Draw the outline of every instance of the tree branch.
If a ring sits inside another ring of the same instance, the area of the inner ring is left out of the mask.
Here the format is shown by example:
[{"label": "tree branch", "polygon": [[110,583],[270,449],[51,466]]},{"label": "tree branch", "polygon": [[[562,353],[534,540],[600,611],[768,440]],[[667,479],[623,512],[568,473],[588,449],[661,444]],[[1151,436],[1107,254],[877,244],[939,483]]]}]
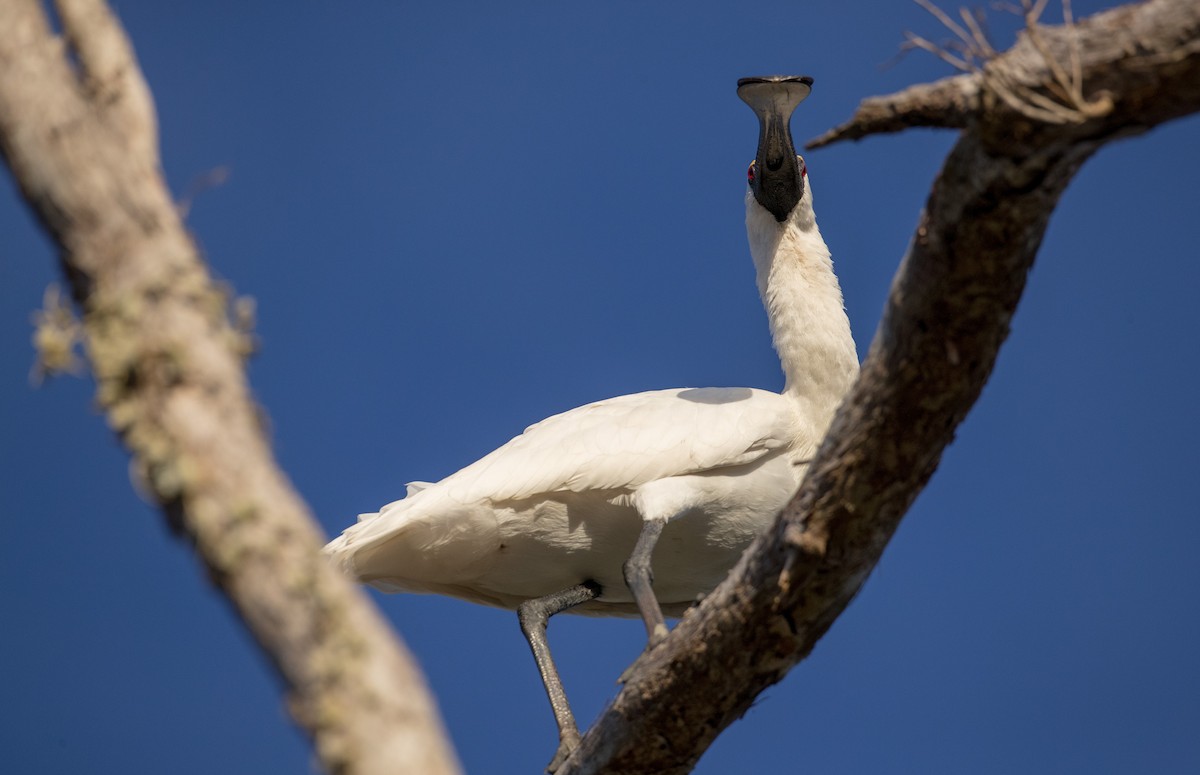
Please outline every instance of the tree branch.
[{"label": "tree branch", "polygon": [[[755,543],[728,579],[680,622],[665,642],[638,660],[621,691],[558,774],[687,773],[718,733],[744,713],[756,696],[804,658],[862,587],[906,511],[932,473],[991,372],[1051,214],[1063,190],[1086,159],[1105,143],[1200,109],[1200,7],[1185,0],[1154,0],[1098,15],[1078,27],[1082,70],[1090,95],[1104,89],[1112,109],[1091,114],[1081,111],[1071,123],[1045,123],[988,91],[981,80],[962,135],[937,178],[890,293],[884,315],[857,382],[843,404],[800,490],[768,534]],[[885,121],[881,109],[840,129],[839,139],[930,123],[931,108],[951,104],[950,92],[969,93],[966,75],[890,97],[895,116]],[[1039,93],[1051,94],[1052,72],[1034,46],[1025,39],[986,66]],[[1064,30],[1042,29],[1049,50],[1067,62],[1069,38]]]},{"label": "tree branch", "polygon": [[[1008,121],[1016,131],[1026,131],[1030,123],[1043,123],[1048,116],[1027,109],[1048,103],[1070,110],[1073,106],[1063,102],[1061,80],[1070,79],[1057,63],[1068,62],[1079,74],[1077,87],[1083,87],[1103,106],[1105,97],[1124,94],[1127,104],[1112,108],[1116,122],[1138,125],[1138,102],[1146,92],[1180,89],[1180,113],[1174,113],[1167,101],[1156,101],[1155,107],[1162,115],[1148,117],[1144,129],[1187,112],[1197,86],[1182,83],[1176,72],[1193,73],[1199,48],[1195,4],[1156,1],[1137,5],[1123,6],[1067,26],[1049,27],[1035,24],[1020,35],[1012,49],[988,61],[978,70],[932,83],[914,86],[895,94],[864,99],[849,121],[810,141],[806,146],[812,149],[873,134],[897,132],[912,127],[965,127],[970,120],[981,120],[1003,129]],[[1048,63],[1043,51],[1048,52],[1055,64]]]},{"label": "tree branch", "polygon": [[214,583],[224,592],[286,684],[292,715],[311,737],[325,771],[369,775],[400,772],[449,773],[458,770],[425,685],[411,659],[368,600],[320,555],[321,532],[273,459],[244,375],[245,335],[229,323],[226,297],[212,280],[178,214],[159,169],[156,121],[151,97],[121,25],[101,0],[60,0],[58,7],[68,44],[54,35],[37,0],[2,0],[0,10],[0,148],[29,202],[60,249],[60,259],[82,314],[83,339],[98,386],[98,400],[173,529],[190,540]]},{"label": "tree branch", "polygon": [[867,98],[861,102],[852,120],[808,142],[805,147],[810,150],[843,140],[856,140],[871,134],[898,132],[915,126],[964,129],[977,110],[979,87],[978,79],[971,75],[961,75],[940,80],[931,84],[919,84],[891,96]]}]

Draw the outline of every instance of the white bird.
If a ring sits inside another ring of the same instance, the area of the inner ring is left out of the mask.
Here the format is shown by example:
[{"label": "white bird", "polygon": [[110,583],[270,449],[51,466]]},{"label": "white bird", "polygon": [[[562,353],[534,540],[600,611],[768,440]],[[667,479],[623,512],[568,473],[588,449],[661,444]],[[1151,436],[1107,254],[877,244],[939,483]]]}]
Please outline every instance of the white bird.
[{"label": "white bird", "polygon": [[738,94],[760,119],[758,150],[747,177],[746,226],[760,291],[787,382],[781,394],[750,388],[669,389],[628,395],[588,404],[537,423],[495,451],[437,483],[410,483],[405,498],[365,515],[325,549],[350,575],[381,590],[443,594],[517,611],[539,667],[559,727],[560,743],[549,771],[556,769],[580,740],[545,638],[548,617],[559,612],[644,618],[651,648],[668,633],[663,615],[676,617],[715,587],[793,495],[842,398],[858,372],[858,358],[828,249],[816,226],[804,160],[795,154],[789,127],[792,111],[811,92],[811,77],[775,77],[739,79]]}]

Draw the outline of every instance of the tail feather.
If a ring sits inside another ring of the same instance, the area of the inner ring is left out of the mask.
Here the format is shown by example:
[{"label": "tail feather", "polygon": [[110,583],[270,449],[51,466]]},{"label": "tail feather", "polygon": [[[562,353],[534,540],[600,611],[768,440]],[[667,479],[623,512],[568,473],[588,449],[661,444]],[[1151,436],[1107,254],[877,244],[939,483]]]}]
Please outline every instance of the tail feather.
[{"label": "tail feather", "polygon": [[486,557],[499,545],[497,524],[491,507],[481,503],[463,504],[451,500],[441,489],[427,483],[413,483],[406,498],[386,505],[379,512],[360,515],[358,523],[347,529],[325,547],[324,553],[348,575],[388,592],[408,590],[419,591],[429,583],[457,583],[487,567]]}]

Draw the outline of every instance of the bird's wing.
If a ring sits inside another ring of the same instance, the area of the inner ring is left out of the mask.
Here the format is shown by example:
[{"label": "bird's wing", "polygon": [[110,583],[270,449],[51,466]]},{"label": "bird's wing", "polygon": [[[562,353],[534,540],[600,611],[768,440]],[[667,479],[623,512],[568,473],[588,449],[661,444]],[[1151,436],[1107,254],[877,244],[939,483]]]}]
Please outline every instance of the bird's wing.
[{"label": "bird's wing", "polygon": [[796,437],[796,415],[789,402],[778,394],[749,388],[665,389],[629,395],[589,404],[543,420],[493,452],[439,483],[455,502],[517,500],[555,492],[635,488],[652,480],[750,463],[788,445]]}]

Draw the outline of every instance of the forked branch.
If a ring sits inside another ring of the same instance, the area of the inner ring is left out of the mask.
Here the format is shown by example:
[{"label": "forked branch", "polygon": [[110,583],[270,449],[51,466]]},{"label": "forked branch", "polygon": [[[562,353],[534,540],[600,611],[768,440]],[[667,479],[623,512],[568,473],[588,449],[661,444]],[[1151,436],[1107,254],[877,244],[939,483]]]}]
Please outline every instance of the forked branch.
[{"label": "forked branch", "polygon": [[[1010,124],[1017,133],[1044,124],[1085,125],[1114,111],[1120,114],[1112,123],[1127,122],[1135,107],[1127,103],[1123,111],[1112,103],[1118,93],[1136,101],[1143,89],[1158,89],[1157,78],[1169,78],[1177,67],[1186,67],[1196,54],[1195,5],[1184,2],[1159,2],[1121,7],[1078,22],[1072,18],[1069,2],[1064,5],[1064,26],[1045,26],[1039,21],[1046,3],[1025,1],[1009,9],[1023,17],[1026,27],[1011,50],[1000,54],[991,51],[985,34],[955,24],[960,48],[948,54],[963,73],[932,84],[915,86],[895,94],[863,100],[852,119],[807,143],[810,149],[846,140],[922,126],[966,128],[967,122],[985,116],[992,125]],[[909,45],[933,51],[946,49],[918,36],[910,36]]]}]

